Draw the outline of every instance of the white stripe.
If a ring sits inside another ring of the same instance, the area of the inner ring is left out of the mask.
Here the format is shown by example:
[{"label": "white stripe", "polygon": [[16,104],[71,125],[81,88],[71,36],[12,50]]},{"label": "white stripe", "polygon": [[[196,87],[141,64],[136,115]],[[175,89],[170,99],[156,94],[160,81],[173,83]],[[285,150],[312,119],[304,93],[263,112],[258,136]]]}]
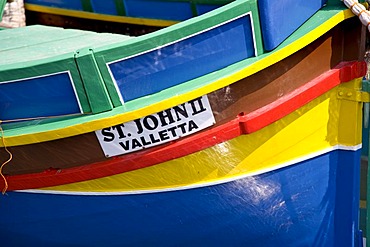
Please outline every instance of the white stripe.
[{"label": "white stripe", "polygon": [[10,83],[14,82],[18,82],[26,80],[35,79],[40,78],[47,77],[51,76],[65,73],[69,73],[69,70],[65,70],[67,71],[63,71],[47,74],[31,77],[23,78],[7,81],[1,81],[0,84]]},{"label": "white stripe", "polygon": [[141,190],[118,192],[83,192],[75,191],[77,192],[66,191],[44,190],[35,189],[25,190],[14,190],[17,192],[47,194],[75,195],[95,196],[114,195],[130,195],[143,194],[165,192],[184,190],[191,189],[200,188],[210,186],[218,185],[239,180],[244,178],[263,174],[269,172],[296,164],[319,156],[336,150],[355,151],[360,150],[363,144],[358,144],[360,145],[352,146],[338,145],[331,147],[315,152],[309,154],[274,166],[265,169],[261,169],[255,172],[231,177],[230,178],[220,179],[216,181],[213,181],[200,184],[190,184],[188,185],[162,189],[146,190]]}]

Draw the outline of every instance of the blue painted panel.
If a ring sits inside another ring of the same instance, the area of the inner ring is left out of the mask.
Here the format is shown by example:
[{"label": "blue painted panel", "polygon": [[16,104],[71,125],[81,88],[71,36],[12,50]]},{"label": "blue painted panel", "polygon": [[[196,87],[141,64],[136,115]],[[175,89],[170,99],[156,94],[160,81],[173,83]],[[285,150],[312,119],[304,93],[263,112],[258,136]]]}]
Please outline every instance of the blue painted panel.
[{"label": "blue painted panel", "polygon": [[[359,217],[360,177],[361,150],[358,150],[355,155],[348,155],[348,152],[343,151],[338,153],[338,161],[341,165],[337,167],[336,171],[332,170],[331,175],[335,172],[338,174],[335,181],[332,176],[333,183],[336,183],[336,192],[335,206],[336,208],[334,216],[335,220],[340,220],[340,224],[336,225],[336,229],[335,234],[337,242],[337,246],[363,246],[356,242],[363,239],[356,236],[356,232],[359,228]],[[355,235],[355,242],[353,245],[350,238]],[[354,224],[354,229],[351,230],[346,226]],[[353,166],[353,169],[348,169],[346,165]],[[340,179],[346,177],[346,182]],[[345,216],[343,212],[347,212]]]},{"label": "blue painted panel", "polygon": [[268,51],[273,50],[318,10],[328,1],[326,0],[272,0],[258,0],[258,5],[263,38],[264,48]]},{"label": "blue painted panel", "polygon": [[114,0],[92,0],[90,1],[94,12],[96,13],[112,15],[117,15],[117,11],[116,7],[115,2]]},{"label": "blue painted panel", "polygon": [[50,116],[80,113],[80,109],[71,82],[70,78],[68,73],[62,73],[43,77],[35,78],[19,81],[4,83],[0,83],[0,119],[5,120],[29,118]]},{"label": "blue painted panel", "polygon": [[155,93],[170,87],[198,77],[222,68],[239,61],[245,59],[254,55],[254,48],[251,24],[249,15],[248,15],[208,31],[186,39],[171,45],[131,58],[110,64],[109,67],[117,83],[119,89],[125,102],[131,100],[147,95]]},{"label": "blue painted panel", "polygon": [[25,0],[25,3],[32,4],[36,4],[50,7],[54,7],[70,9],[77,10],[83,10],[82,1],[78,0],[63,1],[59,0]]},{"label": "blue painted panel", "polygon": [[144,0],[123,0],[125,5],[126,15],[132,17],[147,18],[154,19],[167,20],[180,21],[188,19],[194,16],[193,15],[191,10],[191,6],[189,2],[176,2],[166,1]]},{"label": "blue painted panel", "polygon": [[244,178],[231,182],[194,189],[149,194],[127,195],[97,196],[33,194],[10,192],[5,196],[0,196],[0,231],[1,243],[5,246],[105,246],[108,242],[110,246],[268,246],[315,246],[336,247],[361,246],[358,241],[360,234],[358,227],[358,193],[360,151],[334,151],[282,169],[257,176]]},{"label": "blue painted panel", "polygon": [[196,6],[197,14],[200,15],[208,12],[220,7],[222,5],[211,5],[201,4],[197,4]]}]

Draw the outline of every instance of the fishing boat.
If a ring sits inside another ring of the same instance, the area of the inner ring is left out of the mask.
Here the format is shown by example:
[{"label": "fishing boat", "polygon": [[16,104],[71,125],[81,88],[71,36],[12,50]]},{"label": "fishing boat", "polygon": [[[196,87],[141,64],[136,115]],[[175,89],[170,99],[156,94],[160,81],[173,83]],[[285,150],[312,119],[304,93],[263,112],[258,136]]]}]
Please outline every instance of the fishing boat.
[{"label": "fishing boat", "polygon": [[362,235],[359,229],[359,190],[363,102],[369,102],[369,93],[361,88],[367,67],[364,61],[366,28],[340,0],[317,0],[302,4],[297,1],[279,1],[279,7],[264,0],[237,0],[199,16],[146,35],[136,37],[36,25],[0,31],[0,98],[1,140],[0,158],[3,194],[0,198],[0,237],[4,246],[310,246],[362,246]]}]

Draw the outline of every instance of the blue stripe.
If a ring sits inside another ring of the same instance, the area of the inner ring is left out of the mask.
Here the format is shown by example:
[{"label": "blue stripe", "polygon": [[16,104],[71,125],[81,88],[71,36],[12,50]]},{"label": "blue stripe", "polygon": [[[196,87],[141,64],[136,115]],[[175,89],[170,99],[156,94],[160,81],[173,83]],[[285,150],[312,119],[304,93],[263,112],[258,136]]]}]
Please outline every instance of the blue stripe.
[{"label": "blue stripe", "polygon": [[79,113],[81,112],[72,84],[69,74],[66,72],[57,74],[34,78],[19,81],[15,81],[4,83],[0,83],[0,120],[10,120],[26,118],[55,116]]},{"label": "blue stripe", "polygon": [[116,7],[115,1],[113,0],[92,0],[90,1],[94,12],[96,13],[112,15],[117,15],[118,13]]},{"label": "blue stripe", "polygon": [[308,1],[304,0],[291,0],[277,1],[273,3],[269,0],[257,0],[259,10],[262,34],[263,36],[264,48],[269,51],[274,49],[289,36],[306,21],[325,4],[328,0],[312,0]]},{"label": "blue stripe", "polygon": [[200,15],[206,13],[215,9],[221,7],[221,5],[213,5],[201,4],[197,4],[196,6],[197,14]]},{"label": "blue stripe", "polygon": [[132,17],[145,18],[165,20],[181,21],[193,17],[191,9],[191,4],[188,2],[165,1],[145,0],[123,0],[127,16]]},{"label": "blue stripe", "polygon": [[37,194],[12,192],[0,198],[0,237],[3,246],[105,246],[169,246],[343,246],[361,246],[354,239],[358,239],[359,164],[361,151],[349,151],[337,150],[295,165],[261,175],[214,186],[178,191],[148,194],[116,196],[82,196]]},{"label": "blue stripe", "polygon": [[250,16],[248,15],[213,29],[168,46],[160,48],[150,52],[124,60],[115,62],[109,65],[109,67],[125,102],[131,100],[147,95],[155,93],[167,88],[201,76],[219,69],[254,55],[254,44]]}]

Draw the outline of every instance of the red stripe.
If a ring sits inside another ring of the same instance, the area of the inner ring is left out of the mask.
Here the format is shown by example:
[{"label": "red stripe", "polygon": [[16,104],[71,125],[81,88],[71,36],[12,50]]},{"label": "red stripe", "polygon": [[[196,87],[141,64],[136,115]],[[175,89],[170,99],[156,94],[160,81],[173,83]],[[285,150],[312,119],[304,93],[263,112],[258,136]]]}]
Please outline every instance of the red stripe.
[{"label": "red stripe", "polygon": [[227,123],[181,140],[165,145],[155,147],[142,151],[112,158],[104,162],[96,163],[79,167],[60,170],[48,170],[41,173],[7,176],[9,186],[8,190],[32,189],[58,185],[82,181],[109,176],[150,166],[187,155],[207,148],[217,144],[234,138],[240,135],[254,132],[293,112],[307,103],[340,84],[364,76],[366,72],[366,62],[343,62],[331,70],[325,73],[289,94],[282,97],[276,101],[248,114],[237,116],[237,118]]}]

